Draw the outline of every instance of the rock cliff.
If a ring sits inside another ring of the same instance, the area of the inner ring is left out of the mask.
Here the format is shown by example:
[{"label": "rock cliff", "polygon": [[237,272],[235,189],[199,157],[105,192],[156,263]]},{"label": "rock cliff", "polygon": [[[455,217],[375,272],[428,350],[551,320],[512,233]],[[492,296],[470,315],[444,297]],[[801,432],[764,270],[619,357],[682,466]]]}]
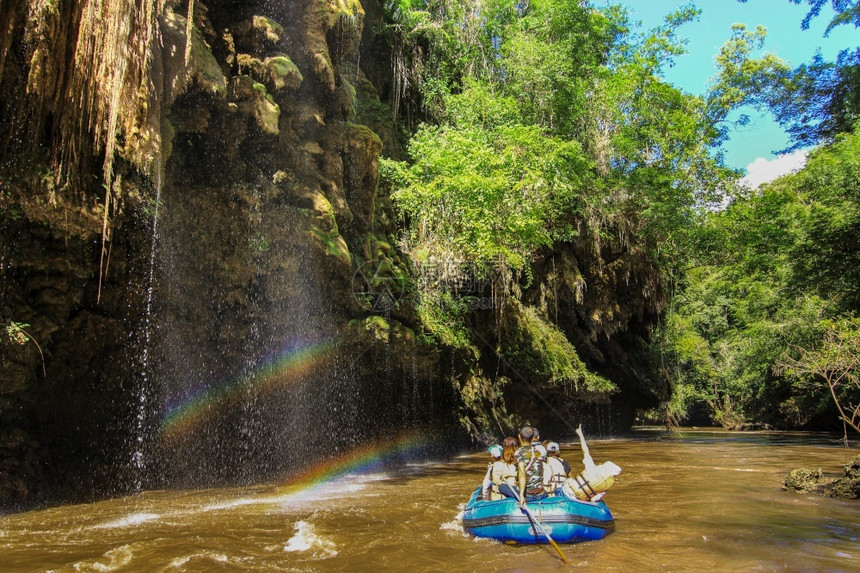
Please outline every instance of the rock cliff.
[{"label": "rock cliff", "polygon": [[[392,252],[390,215],[378,212],[377,163],[383,142],[364,122],[363,112],[382,105],[359,65],[365,11],[357,1],[226,2],[147,4],[107,1],[99,9],[77,2],[58,4],[35,1],[4,3],[0,15],[4,31],[0,64],[4,125],[0,187],[2,206],[2,301],[3,335],[0,417],[0,503],[9,507],[56,495],[102,495],[138,487],[251,481],[281,476],[306,462],[309,451],[330,455],[368,441],[423,427],[455,427],[455,394],[438,371],[438,351],[416,335],[410,310],[377,303],[380,261],[390,270],[404,265]],[[126,43],[143,44],[145,65],[86,53],[122,44],[110,34],[127,34]],[[79,64],[96,59],[104,75],[108,64],[128,66],[122,78],[89,80]],[[78,84],[89,88],[91,100],[69,96]],[[64,107],[81,101],[80,118]],[[77,34],[94,33],[88,47]]]}]

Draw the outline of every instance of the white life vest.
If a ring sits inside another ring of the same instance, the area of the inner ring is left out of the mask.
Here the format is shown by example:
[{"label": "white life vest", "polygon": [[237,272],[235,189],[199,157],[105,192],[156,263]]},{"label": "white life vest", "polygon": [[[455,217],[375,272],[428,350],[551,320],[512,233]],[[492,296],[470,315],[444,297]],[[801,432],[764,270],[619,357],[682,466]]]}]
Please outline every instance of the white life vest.
[{"label": "white life vest", "polygon": [[567,478],[567,473],[561,460],[551,456],[547,460],[547,466],[549,467],[551,474],[550,480],[548,486],[549,493],[555,492]]},{"label": "white life vest", "polygon": [[613,485],[615,476],[621,472],[621,468],[612,462],[605,462],[593,468],[585,470],[577,476],[567,479],[562,486],[562,492],[569,499],[577,499],[583,501],[589,501],[606,491]]}]

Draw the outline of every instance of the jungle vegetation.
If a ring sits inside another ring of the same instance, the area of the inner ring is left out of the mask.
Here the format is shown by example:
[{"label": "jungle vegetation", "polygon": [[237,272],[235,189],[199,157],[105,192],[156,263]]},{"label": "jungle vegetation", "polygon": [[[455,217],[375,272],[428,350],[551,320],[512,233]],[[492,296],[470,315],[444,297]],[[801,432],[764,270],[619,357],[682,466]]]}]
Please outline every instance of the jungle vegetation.
[{"label": "jungle vegetation", "polygon": [[[688,94],[662,80],[661,73],[685,48],[678,27],[700,15],[692,3],[665,17],[663,25],[646,33],[635,28],[622,6],[601,8],[576,0],[387,0],[385,30],[394,54],[394,112],[412,128],[407,159],[384,159],[381,170],[407,226],[410,256],[417,262],[434,258],[467,261],[479,269],[493,269],[508,278],[501,296],[514,296],[532,280],[531,262],[540,250],[570,241],[589,242],[598,253],[605,242],[618,241],[640,252],[670,286],[666,308],[651,337],[654,368],[665,387],[660,408],[647,414],[668,423],[767,424],[776,427],[850,427],[860,432],[858,349],[860,340],[860,134],[856,133],[860,103],[860,47],[847,47],[834,62],[819,58],[795,68],[760,49],[766,41],[765,29],[735,25],[715,59],[715,73],[705,94]],[[720,145],[730,136],[729,114],[746,104],[771,112],[791,136],[792,148],[813,148],[804,169],[754,190],[739,186],[739,173],[725,166]],[[442,341],[468,348],[461,308],[443,302],[445,293],[426,292],[422,314],[426,327]],[[833,0],[834,26],[860,26],[860,2]],[[806,0],[811,12],[799,27],[818,15],[826,0]]]}]

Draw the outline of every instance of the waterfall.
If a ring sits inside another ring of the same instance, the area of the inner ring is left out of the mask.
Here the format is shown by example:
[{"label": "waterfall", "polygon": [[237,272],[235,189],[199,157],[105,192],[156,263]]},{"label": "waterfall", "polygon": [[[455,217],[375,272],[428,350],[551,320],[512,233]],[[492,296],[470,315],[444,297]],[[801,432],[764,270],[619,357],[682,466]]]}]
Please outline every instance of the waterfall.
[{"label": "waterfall", "polygon": [[141,351],[141,375],[136,394],[136,408],[132,435],[133,443],[131,458],[131,466],[134,472],[133,488],[137,493],[143,489],[147,468],[147,458],[145,450],[151,438],[147,422],[151,399],[151,374],[150,355],[152,342],[153,318],[153,303],[158,235],[158,225],[162,183],[162,171],[161,160],[157,159],[155,169],[155,199],[153,209],[149,263],[147,276],[143,323],[143,343]]}]

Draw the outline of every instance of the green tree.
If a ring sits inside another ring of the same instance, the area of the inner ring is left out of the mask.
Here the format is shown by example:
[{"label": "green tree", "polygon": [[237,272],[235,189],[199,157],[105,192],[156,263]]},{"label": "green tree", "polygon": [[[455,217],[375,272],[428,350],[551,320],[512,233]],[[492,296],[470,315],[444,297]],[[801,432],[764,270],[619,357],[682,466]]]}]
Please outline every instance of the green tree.
[{"label": "green tree", "polygon": [[564,220],[571,216],[576,199],[595,183],[590,173],[589,164],[578,143],[552,137],[540,126],[519,124],[515,102],[495,95],[482,86],[472,84],[457,96],[451,96],[447,107],[453,121],[439,126],[424,126],[414,136],[408,149],[413,163],[408,167],[389,164],[389,172],[398,182],[393,198],[412,221],[412,239],[416,254],[471,261],[484,265],[498,265],[524,271],[534,251],[556,240],[570,240],[574,229]]},{"label": "green tree", "polygon": [[[815,144],[832,142],[839,133],[851,132],[860,118],[860,46],[851,46],[841,51],[834,62],[825,61],[820,55],[816,55],[811,62],[787,71],[777,78],[768,77],[759,92],[763,97],[763,106],[771,110],[775,118],[787,131],[791,142],[786,151],[807,147]],[[823,8],[829,3],[835,13],[824,32],[826,36],[835,26],[846,25],[860,28],[860,1],[851,0],[789,0],[795,4],[807,4],[811,8],[801,23],[801,29],[808,29],[811,20],[819,16]]]},{"label": "green tree", "polygon": [[831,397],[838,412],[838,418],[844,425],[844,437],[846,448],[848,444],[847,428],[851,428],[860,434],[860,322],[856,319],[842,319],[834,321],[828,321],[823,325],[824,333],[819,345],[815,347],[795,347],[797,358],[786,353],[776,365],[777,371],[795,377],[800,385],[817,391],[822,384]]},{"label": "green tree", "polygon": [[789,357],[802,362],[798,349],[818,348],[825,335],[825,321],[848,319],[857,313],[858,288],[853,250],[858,222],[858,134],[847,134],[832,145],[813,151],[804,170],[780,179],[745,197],[736,199],[724,210],[711,213],[699,231],[695,259],[698,264],[684,275],[666,321],[663,352],[677,392],[686,402],[672,404],[678,418],[704,404],[714,421],[734,425],[742,421],[764,422],[782,426],[825,425],[832,419],[833,404],[811,385],[796,384],[778,365]]}]

